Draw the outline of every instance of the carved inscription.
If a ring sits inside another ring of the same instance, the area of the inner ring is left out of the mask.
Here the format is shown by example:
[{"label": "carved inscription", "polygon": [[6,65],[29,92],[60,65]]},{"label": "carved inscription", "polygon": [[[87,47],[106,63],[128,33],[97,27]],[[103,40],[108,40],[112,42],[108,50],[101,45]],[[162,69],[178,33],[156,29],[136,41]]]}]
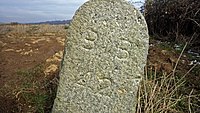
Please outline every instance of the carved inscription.
[{"label": "carved inscription", "polygon": [[86,50],[90,50],[94,48],[95,44],[94,42],[96,38],[97,40],[97,34],[91,30],[87,30],[86,32],[82,33],[82,37],[84,38],[83,45],[82,47],[86,49]]},{"label": "carved inscription", "polygon": [[120,42],[120,45],[118,47],[117,58],[123,60],[127,60],[128,59],[130,54],[129,53],[129,49],[131,49],[131,43],[129,41],[123,40],[118,41]]},{"label": "carved inscription", "polygon": [[[109,90],[111,88],[111,84],[112,84],[111,80],[108,78],[103,77],[103,78],[99,76],[94,75],[90,72],[85,73],[87,74],[80,74],[78,79],[76,83],[78,85],[83,87],[88,88],[94,92],[94,94],[98,94],[97,93],[103,96],[109,96],[106,94],[101,92],[103,92],[106,90]],[[96,82],[96,84],[91,84],[91,80],[92,81]],[[94,76],[96,76],[95,78],[97,79],[93,80]]]}]

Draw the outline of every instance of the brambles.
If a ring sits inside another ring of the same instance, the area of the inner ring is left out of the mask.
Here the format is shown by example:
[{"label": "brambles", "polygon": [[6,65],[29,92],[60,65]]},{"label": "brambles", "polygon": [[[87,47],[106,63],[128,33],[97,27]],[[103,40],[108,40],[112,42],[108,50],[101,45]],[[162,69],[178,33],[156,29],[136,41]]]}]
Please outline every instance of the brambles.
[{"label": "brambles", "polygon": [[199,43],[200,45],[200,4],[199,0],[150,0],[146,0],[148,1],[145,6],[145,16],[148,26],[150,34],[156,36],[156,38],[163,41],[167,41],[179,43],[183,43],[188,42],[190,48],[194,48],[199,50],[200,51]]}]

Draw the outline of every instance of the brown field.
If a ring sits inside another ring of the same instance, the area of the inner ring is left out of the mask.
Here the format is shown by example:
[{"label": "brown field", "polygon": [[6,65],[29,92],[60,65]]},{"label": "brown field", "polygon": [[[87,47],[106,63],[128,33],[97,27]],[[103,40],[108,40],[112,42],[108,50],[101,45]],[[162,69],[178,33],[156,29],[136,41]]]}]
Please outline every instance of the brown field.
[{"label": "brown field", "polygon": [[48,95],[55,95],[55,89],[53,85],[56,80],[60,62],[62,57],[64,43],[66,32],[64,25],[60,26],[56,25],[4,25],[0,27],[0,80],[0,113],[8,113],[17,112],[22,113],[32,112],[30,113],[45,111],[49,111],[52,105],[52,100]]},{"label": "brown field", "polygon": [[[66,36],[66,30],[64,25],[0,25],[0,97],[0,113],[49,113],[52,107],[56,92],[59,76],[58,76],[60,64],[62,58],[65,38]],[[199,110],[200,96],[200,82],[199,68],[193,67],[188,65],[190,62],[187,54],[181,54],[170,47],[168,43],[164,43],[151,39],[147,65],[146,68],[146,75],[145,84],[149,84],[150,92],[148,92],[148,86],[144,85],[146,87],[141,87],[139,96],[138,113],[146,112],[147,113],[153,110],[171,112],[184,112],[197,111]],[[171,91],[170,88],[165,89],[168,86],[175,86],[175,89]],[[159,90],[162,86],[166,92]],[[163,99],[164,97],[171,98],[167,100]],[[166,82],[166,78],[172,80]],[[180,79],[183,84],[179,85]],[[162,82],[169,83],[162,85]],[[142,92],[146,92],[144,96]],[[191,70],[196,69],[196,72]],[[178,98],[182,95],[183,98]],[[177,78],[179,82],[176,82]],[[147,99],[143,97],[149,97]],[[170,105],[174,104],[174,106]]]}]

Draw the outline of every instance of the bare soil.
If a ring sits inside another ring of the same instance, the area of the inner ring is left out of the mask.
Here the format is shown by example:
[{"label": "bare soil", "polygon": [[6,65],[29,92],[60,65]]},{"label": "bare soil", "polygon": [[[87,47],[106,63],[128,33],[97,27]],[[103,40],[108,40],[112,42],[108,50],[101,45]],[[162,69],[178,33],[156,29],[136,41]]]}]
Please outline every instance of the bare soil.
[{"label": "bare soil", "polygon": [[[27,72],[39,65],[41,65],[42,70],[42,74],[38,75],[35,79],[40,79],[40,81],[48,79],[49,81],[55,78],[55,74],[59,67],[59,63],[62,57],[62,54],[64,43],[66,33],[64,27],[65,26],[36,25],[2,25],[0,28],[0,49],[1,53],[0,54],[0,113],[25,112],[23,113],[30,112],[35,112],[35,110],[30,110],[36,108],[31,108],[31,102],[23,102],[27,100],[19,99],[23,92],[29,92],[33,93],[34,91],[33,87],[26,88],[23,84],[27,82],[33,82],[28,80],[24,80],[25,76],[29,75],[24,75],[26,70]],[[40,89],[43,90],[45,89]]]}]

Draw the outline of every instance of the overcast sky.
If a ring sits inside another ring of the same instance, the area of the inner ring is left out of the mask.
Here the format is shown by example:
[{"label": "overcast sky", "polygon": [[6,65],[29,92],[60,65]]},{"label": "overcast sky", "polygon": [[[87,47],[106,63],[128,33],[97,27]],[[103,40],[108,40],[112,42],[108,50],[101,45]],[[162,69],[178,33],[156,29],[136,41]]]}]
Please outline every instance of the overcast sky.
[{"label": "overcast sky", "polygon": [[[71,19],[74,14],[74,12],[85,2],[89,0],[0,0],[0,22],[18,22],[22,23],[37,22],[47,21],[62,20],[66,20]],[[134,1],[139,1],[137,0],[131,0]],[[145,0],[141,0],[143,1]]]}]

